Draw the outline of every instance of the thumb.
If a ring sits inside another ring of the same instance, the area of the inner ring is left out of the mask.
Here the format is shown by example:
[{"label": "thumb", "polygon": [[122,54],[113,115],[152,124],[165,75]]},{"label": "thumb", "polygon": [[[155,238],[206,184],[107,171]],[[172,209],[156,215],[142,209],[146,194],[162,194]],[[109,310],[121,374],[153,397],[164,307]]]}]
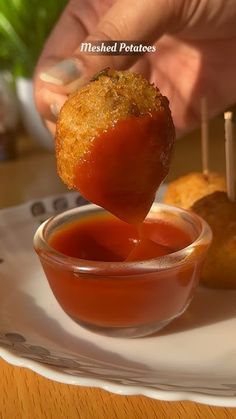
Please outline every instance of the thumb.
[{"label": "thumb", "polygon": [[[99,22],[95,29],[82,43],[91,43],[105,41],[127,40],[138,42],[152,43],[164,33],[172,30],[171,18],[174,13],[168,6],[171,2],[164,0],[142,0],[137,2],[136,0],[119,0],[109,9]],[[125,69],[138,60],[139,55],[94,55],[81,52],[80,46],[75,50],[71,57],[58,63],[39,76],[42,81],[47,82],[64,87],[66,93],[70,93],[83,85],[96,73],[107,67],[118,69]]]}]

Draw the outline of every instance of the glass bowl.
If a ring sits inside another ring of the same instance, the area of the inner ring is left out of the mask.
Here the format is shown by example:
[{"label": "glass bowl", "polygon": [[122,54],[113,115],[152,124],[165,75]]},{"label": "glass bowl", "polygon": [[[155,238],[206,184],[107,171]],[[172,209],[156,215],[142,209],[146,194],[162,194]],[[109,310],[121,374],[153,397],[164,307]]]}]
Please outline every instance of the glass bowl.
[{"label": "glass bowl", "polygon": [[54,232],[68,224],[89,215],[95,215],[106,211],[95,205],[88,205],[69,210],[53,217],[41,224],[34,237],[34,246],[54,295],[64,311],[80,325],[90,330],[110,336],[127,337],[142,337],[153,333],[161,329],[184,312],[190,303],[199,280],[203,263],[212,238],[211,229],[205,221],[194,213],[164,204],[154,203],[146,219],[151,221],[160,220],[170,223],[187,232],[191,240],[191,244],[182,249],[170,254],[146,260],[131,262],[112,262],[90,261],[67,256],[59,252],[50,246],[48,242]]}]

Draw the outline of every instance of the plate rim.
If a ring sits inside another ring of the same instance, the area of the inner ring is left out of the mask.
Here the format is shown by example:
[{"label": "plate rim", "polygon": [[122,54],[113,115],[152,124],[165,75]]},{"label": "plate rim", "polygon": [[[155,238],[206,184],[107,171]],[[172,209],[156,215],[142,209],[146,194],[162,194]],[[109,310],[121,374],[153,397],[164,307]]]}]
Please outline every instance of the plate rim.
[{"label": "plate rim", "polygon": [[41,362],[19,356],[7,349],[0,347],[0,358],[12,365],[17,367],[26,368],[49,380],[65,384],[85,387],[98,388],[114,394],[129,396],[144,396],[161,401],[171,401],[175,402],[182,401],[191,401],[197,403],[219,407],[234,408],[236,407],[236,396],[222,396],[205,394],[194,391],[163,390],[153,387],[148,388],[144,386],[129,385],[123,384],[116,384],[110,381],[99,378],[79,377],[67,374],[64,372],[59,371],[58,367],[47,366]]},{"label": "plate rim", "polygon": [[[47,379],[61,383],[71,385],[95,388],[99,388],[115,394],[130,396],[135,396],[142,395],[157,400],[178,402],[179,401],[190,401],[207,405],[230,408],[236,408],[236,394],[231,396],[212,395],[195,391],[174,390],[165,390],[153,387],[149,387],[119,383],[114,383],[108,379],[86,377],[82,376],[75,376],[59,370],[59,367],[50,366],[35,360],[30,359],[16,354],[12,350],[4,348],[0,345],[0,358],[2,359],[11,365],[22,368],[26,368],[34,372]],[[48,195],[40,198],[40,201],[55,199],[59,197],[63,197],[67,195],[81,195],[77,192],[66,192],[64,193]],[[37,199],[32,199],[19,204],[1,208],[0,212],[14,209],[30,205],[33,202],[37,201]],[[164,190],[165,184],[161,186]]]}]

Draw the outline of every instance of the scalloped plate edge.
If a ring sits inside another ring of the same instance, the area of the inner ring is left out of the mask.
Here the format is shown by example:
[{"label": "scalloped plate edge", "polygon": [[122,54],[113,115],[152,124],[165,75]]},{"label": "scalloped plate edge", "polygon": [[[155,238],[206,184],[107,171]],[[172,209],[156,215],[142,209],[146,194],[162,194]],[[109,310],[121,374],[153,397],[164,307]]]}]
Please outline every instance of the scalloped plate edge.
[{"label": "scalloped plate edge", "polygon": [[56,368],[44,366],[38,362],[20,357],[5,349],[0,348],[0,357],[13,366],[22,367],[29,369],[45,378],[65,384],[99,388],[112,393],[129,396],[135,396],[142,395],[153,399],[165,401],[188,401],[221,407],[229,407],[233,408],[236,407],[236,396],[221,396],[202,394],[196,392],[172,391],[168,390],[168,391],[152,388],[148,389],[144,387],[118,384],[115,384],[109,381],[99,379],[70,376],[64,373],[59,372]]}]

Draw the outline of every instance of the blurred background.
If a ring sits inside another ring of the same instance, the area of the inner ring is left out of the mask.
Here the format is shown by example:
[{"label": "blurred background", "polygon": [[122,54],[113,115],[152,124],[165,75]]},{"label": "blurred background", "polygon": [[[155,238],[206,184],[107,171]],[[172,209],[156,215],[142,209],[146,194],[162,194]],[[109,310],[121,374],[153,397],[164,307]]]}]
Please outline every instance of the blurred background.
[{"label": "blurred background", "polygon": [[[55,161],[53,139],[42,123],[41,119],[35,108],[33,99],[32,78],[35,66],[45,41],[53,26],[67,3],[67,0],[0,0],[0,180],[1,184],[0,193],[0,207],[9,206],[31,199],[58,193],[63,193],[67,190],[57,175]],[[172,180],[191,171],[202,171],[201,154],[201,134],[199,129],[186,135],[176,143],[169,175],[167,181]],[[210,137],[210,170],[225,174],[224,129],[224,121],[222,115],[211,120],[209,125]]]},{"label": "blurred background", "polygon": [[15,157],[20,151],[21,146],[18,134],[16,139],[15,132],[26,132],[34,144],[50,149],[53,147],[53,141],[45,127],[43,125],[34,105],[32,86],[32,78],[35,66],[45,41],[53,26],[66,4],[68,0],[1,0],[0,3],[0,161],[6,160]]}]

